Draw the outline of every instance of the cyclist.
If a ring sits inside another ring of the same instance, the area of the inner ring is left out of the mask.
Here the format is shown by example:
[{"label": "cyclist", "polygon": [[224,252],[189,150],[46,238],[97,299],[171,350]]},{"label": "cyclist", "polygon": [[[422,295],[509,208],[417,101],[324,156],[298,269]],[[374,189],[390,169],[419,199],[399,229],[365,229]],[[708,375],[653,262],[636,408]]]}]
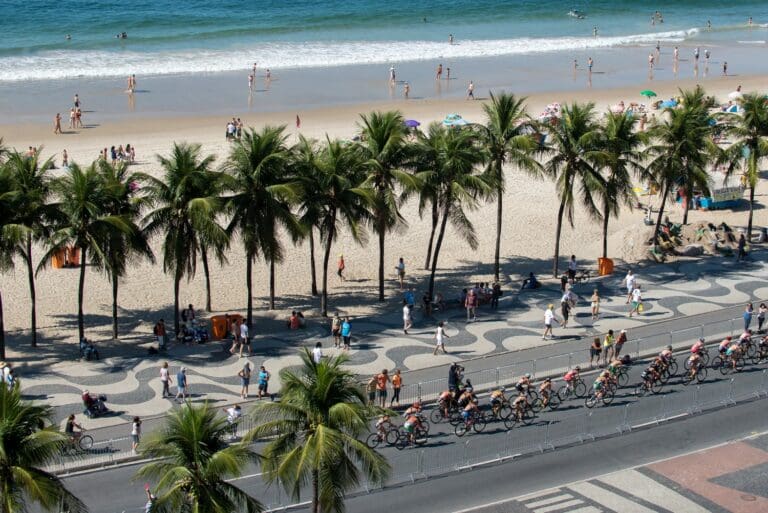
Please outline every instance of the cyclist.
[{"label": "cyclist", "polygon": [[552,385],[551,378],[546,378],[539,387],[539,393],[542,399],[542,406],[547,407],[551,396],[552,390]]},{"label": "cyclist", "polygon": [[518,396],[513,403],[514,411],[517,419],[520,420],[523,418],[524,412],[528,405],[526,394],[522,391]]},{"label": "cyclist", "polygon": [[376,431],[378,435],[378,439],[381,441],[386,439],[387,430],[391,422],[389,416],[385,414],[381,414],[378,418],[376,425]]},{"label": "cyclist", "polygon": [[453,393],[449,390],[444,390],[441,394],[438,400],[438,404],[439,408],[443,411],[443,415],[445,418],[449,418],[449,412],[450,408],[454,405],[454,397]]},{"label": "cyclist", "polygon": [[659,356],[666,367],[669,364],[672,358],[673,353],[672,352],[672,347],[671,345],[667,345],[665,349],[660,352]]},{"label": "cyclist", "polygon": [[519,379],[515,386],[516,390],[521,393],[527,393],[530,387],[531,383],[530,378],[531,380],[531,373],[527,373]]},{"label": "cyclist", "polygon": [[688,359],[689,369],[689,375],[690,379],[695,378],[701,363],[701,355],[697,352],[693,352]]},{"label": "cyclist", "polygon": [[422,411],[421,401],[415,401],[410,407],[406,409],[403,415],[403,417],[408,417],[412,415],[415,415],[420,416]]},{"label": "cyclist", "polygon": [[[79,440],[82,435],[84,428],[76,422],[74,414],[71,414],[68,418],[66,422],[65,429],[65,433],[69,438],[71,443],[74,444]],[[75,428],[79,429],[81,431],[75,431]]]},{"label": "cyclist", "polygon": [[699,354],[703,351],[705,342],[704,338],[699,338],[691,347],[690,351],[692,355],[695,354]]},{"label": "cyclist", "polygon": [[471,417],[472,417],[480,412],[478,405],[478,398],[472,398],[463,409],[462,414],[465,423],[468,424]]},{"label": "cyclist", "polygon": [[471,387],[464,389],[458,400],[458,405],[463,408],[469,404],[474,398],[473,390]]},{"label": "cyclist", "polygon": [[739,343],[733,343],[727,348],[725,355],[730,358],[731,366],[736,371],[736,364],[740,357],[741,357],[742,351],[741,347]]},{"label": "cyclist", "polygon": [[503,405],[507,400],[504,394],[505,390],[502,386],[502,388],[491,391],[490,398],[491,411],[498,417],[498,413]]},{"label": "cyclist", "polygon": [[423,428],[420,417],[416,415],[412,415],[407,417],[403,426],[404,431],[407,433],[409,442],[413,445],[415,442],[415,432],[416,428],[422,429]]},{"label": "cyclist", "polygon": [[740,335],[739,340],[739,344],[743,346],[748,345],[751,343],[752,331],[751,329],[747,329]]},{"label": "cyclist", "polygon": [[727,350],[731,343],[732,338],[730,335],[723,339],[720,343],[718,349],[719,353],[722,354],[726,353]]},{"label": "cyclist", "polygon": [[574,392],[574,388],[575,384],[580,380],[580,367],[576,366],[565,374],[563,378],[566,384],[569,391]]},{"label": "cyclist", "polygon": [[608,371],[602,371],[599,375],[593,384],[593,390],[595,395],[597,399],[602,399],[604,392],[605,386],[606,384]]}]

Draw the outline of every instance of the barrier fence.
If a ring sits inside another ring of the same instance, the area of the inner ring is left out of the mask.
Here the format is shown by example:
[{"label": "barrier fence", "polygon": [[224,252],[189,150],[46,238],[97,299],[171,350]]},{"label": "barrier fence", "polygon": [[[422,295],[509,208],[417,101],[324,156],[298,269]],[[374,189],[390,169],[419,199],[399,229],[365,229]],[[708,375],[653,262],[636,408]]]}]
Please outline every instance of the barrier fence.
[{"label": "barrier fence", "polygon": [[[463,377],[471,381],[476,392],[513,384],[522,375],[530,373],[534,378],[548,376],[559,377],[576,365],[585,366],[590,362],[589,348],[581,350],[513,363],[509,365],[466,372]],[[686,348],[700,337],[706,338],[708,345],[730,335],[735,336],[741,333],[743,326],[743,318],[737,318],[728,320],[703,324],[650,337],[631,340],[624,344],[622,354],[629,354],[634,360],[657,353],[668,345],[672,345],[676,350]],[[129,437],[125,437],[95,442],[90,450],[72,455],[63,455],[54,463],[47,468],[50,472],[64,473],[85,468],[104,467],[132,460],[139,457],[131,451],[131,442]],[[401,390],[401,403],[407,403],[419,400],[427,402],[435,401],[444,390],[448,389],[447,377],[404,385]],[[251,419],[245,415],[238,424],[237,435],[241,436],[251,429]]]}]

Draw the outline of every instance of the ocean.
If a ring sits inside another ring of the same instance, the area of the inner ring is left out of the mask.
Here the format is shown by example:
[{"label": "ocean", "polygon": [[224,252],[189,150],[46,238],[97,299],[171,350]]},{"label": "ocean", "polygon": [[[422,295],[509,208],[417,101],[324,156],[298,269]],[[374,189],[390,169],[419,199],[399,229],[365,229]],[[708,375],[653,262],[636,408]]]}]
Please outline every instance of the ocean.
[{"label": "ocean", "polygon": [[[141,76],[247,70],[257,61],[260,75],[268,68],[275,70],[371,64],[389,64],[438,59],[458,59],[606,49],[614,47],[654,46],[658,40],[665,46],[729,45],[765,46],[768,39],[768,2],[747,0],[734,4],[687,0],[656,5],[626,0],[560,2],[549,0],[441,0],[427,1],[399,0],[377,1],[368,0],[284,1],[135,0],[130,2],[110,0],[1,0],[0,13],[0,83],[33,80]],[[656,8],[661,9],[663,22],[650,23]],[[582,12],[583,19],[568,15],[572,9]],[[755,20],[751,29],[746,25],[749,16]],[[449,33],[454,36],[454,44],[448,44]],[[598,28],[598,37],[593,37],[593,27]],[[125,40],[114,36],[126,32]]]}]

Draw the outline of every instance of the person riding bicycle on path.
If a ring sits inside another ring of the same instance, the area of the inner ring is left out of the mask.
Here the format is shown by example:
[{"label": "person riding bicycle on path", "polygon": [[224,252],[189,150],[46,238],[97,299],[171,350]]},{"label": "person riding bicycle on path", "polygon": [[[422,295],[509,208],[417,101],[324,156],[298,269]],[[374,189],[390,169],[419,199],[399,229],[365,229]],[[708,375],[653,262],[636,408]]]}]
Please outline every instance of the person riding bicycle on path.
[{"label": "person riding bicycle on path", "polygon": [[743,346],[745,345],[749,345],[751,342],[752,335],[752,331],[751,329],[747,329],[740,335],[739,340],[739,344]]},{"label": "person riding bicycle on path", "polygon": [[725,355],[730,358],[731,366],[735,371],[737,362],[741,357],[742,351],[741,347],[739,343],[733,343],[727,348]]},{"label": "person riding bicycle on path", "polygon": [[729,334],[729,336],[725,336],[727,337],[721,341],[718,347],[718,351],[720,354],[724,354],[727,350],[730,345],[731,345],[732,338]]},{"label": "person riding bicycle on path", "polygon": [[474,395],[473,390],[470,386],[463,391],[458,400],[459,407],[464,407],[474,399]]},{"label": "person riding bicycle on path", "polygon": [[521,376],[515,386],[516,390],[521,393],[527,393],[530,388],[531,384],[531,373],[527,373],[523,376]]},{"label": "person riding bicycle on path", "polygon": [[606,371],[602,371],[597,378],[593,383],[593,388],[594,394],[597,399],[602,399],[607,382]]},{"label": "person riding bicycle on path", "polygon": [[617,377],[620,372],[623,365],[622,361],[619,359],[613,359],[608,365],[607,369],[612,379],[615,381],[617,380]]},{"label": "person riding bicycle on path", "polygon": [[655,367],[652,365],[647,368],[641,373],[641,378],[642,382],[648,390],[660,377],[660,375]]},{"label": "person riding bicycle on path", "polygon": [[381,414],[379,416],[375,426],[378,437],[380,441],[385,439],[386,437],[387,430],[391,422],[389,415]]},{"label": "person riding bicycle on path", "polygon": [[415,401],[412,405],[405,410],[403,417],[408,417],[412,415],[416,415],[420,416],[422,413],[422,406],[420,401]]},{"label": "person riding bicycle on path", "polygon": [[568,388],[573,391],[575,385],[580,379],[580,367],[576,366],[565,374],[563,378]]},{"label": "person riding bicycle on path", "polygon": [[480,413],[480,411],[478,406],[478,402],[477,398],[472,398],[464,408],[462,412],[462,417],[466,424],[472,416]]},{"label": "person riding bicycle on path", "polygon": [[438,400],[438,404],[439,408],[443,411],[443,415],[445,418],[449,418],[449,412],[450,408],[454,405],[454,397],[453,393],[449,390],[444,390],[441,394]]},{"label": "person riding bicycle on path", "polygon": [[539,387],[539,393],[542,399],[542,404],[545,408],[548,404],[551,396],[552,390],[552,383],[551,378],[545,378]]},{"label": "person riding bicycle on path", "polygon": [[415,432],[416,428],[423,429],[423,426],[420,417],[416,415],[410,415],[405,421],[403,428],[406,433],[407,433],[409,441],[411,444],[415,443]]},{"label": "person riding bicycle on path", "polygon": [[504,393],[505,389],[502,387],[491,392],[489,399],[491,408],[495,415],[499,410],[507,400]]},{"label": "person riding bicycle on path", "polygon": [[695,354],[700,354],[704,348],[705,344],[705,342],[704,338],[699,338],[691,347],[690,351],[692,355]]},{"label": "person riding bicycle on path", "polygon": [[513,404],[514,411],[517,419],[522,419],[525,410],[528,406],[528,401],[525,393],[520,393],[514,401]]},{"label": "person riding bicycle on path", "polygon": [[[68,418],[66,422],[65,429],[65,434],[70,438],[70,442],[74,443],[78,441],[82,435],[84,428],[76,422],[74,414],[71,414]],[[79,429],[81,431],[75,431],[75,428]]]},{"label": "person riding bicycle on path", "polygon": [[689,356],[688,361],[689,371],[689,375],[691,378],[695,377],[699,369],[701,362],[701,357],[698,352],[694,352]]},{"label": "person riding bicycle on path", "polygon": [[665,365],[668,365],[672,359],[673,356],[672,347],[671,345],[667,345],[666,348],[659,353],[659,356],[662,360]]}]

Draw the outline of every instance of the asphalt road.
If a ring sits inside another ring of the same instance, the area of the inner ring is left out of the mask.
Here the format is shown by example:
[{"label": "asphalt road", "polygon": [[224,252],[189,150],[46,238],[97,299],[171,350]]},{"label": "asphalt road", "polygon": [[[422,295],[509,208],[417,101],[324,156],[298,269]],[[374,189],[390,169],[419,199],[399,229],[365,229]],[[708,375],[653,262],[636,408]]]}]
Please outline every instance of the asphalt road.
[{"label": "asphalt road", "polygon": [[[630,385],[620,390],[612,404],[588,410],[580,399],[567,402],[556,411],[542,412],[533,425],[506,430],[501,423],[490,423],[483,433],[468,433],[462,439],[453,434],[453,427],[446,423],[431,426],[429,442],[422,448],[399,451],[390,447],[381,449],[393,465],[392,486],[376,494],[384,500],[371,501],[363,497],[349,499],[350,511],[374,511],[399,507],[406,508],[415,501],[430,511],[449,511],[526,493],[575,479],[584,479],[589,472],[598,474],[699,448],[765,428],[765,399],[690,417],[683,415],[698,405],[705,409],[747,398],[766,383],[763,365],[750,367],[732,379],[710,371],[708,379],[700,388],[683,386],[674,378],[660,395],[637,398],[632,393],[633,385],[639,381],[640,364],[630,370]],[[66,478],[67,485],[96,512],[138,512],[143,502],[143,482],[129,482],[138,467],[128,466]],[[236,482],[271,507],[292,503],[275,487],[267,488],[255,467]],[[502,464],[420,482],[425,476],[436,476],[454,471],[459,467],[530,452],[537,453]],[[678,416],[684,420],[665,423],[651,429],[637,429],[642,425],[652,426],[661,420]],[[580,440],[589,440],[593,435],[597,442],[580,444]],[[395,486],[413,481],[418,481],[413,486]],[[557,451],[546,450],[553,446],[560,447]],[[636,427],[627,435],[630,426]],[[625,431],[623,436],[612,436]]]}]

